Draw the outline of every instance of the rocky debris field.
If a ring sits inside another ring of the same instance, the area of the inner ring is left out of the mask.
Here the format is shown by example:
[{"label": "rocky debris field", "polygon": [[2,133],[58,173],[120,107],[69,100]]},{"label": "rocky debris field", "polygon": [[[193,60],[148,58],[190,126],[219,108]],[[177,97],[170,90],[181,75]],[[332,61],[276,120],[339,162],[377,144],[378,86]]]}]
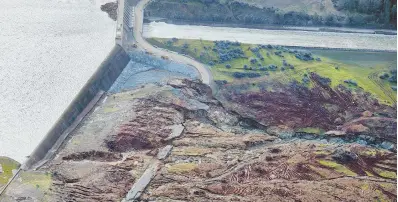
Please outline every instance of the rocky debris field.
[{"label": "rocky debris field", "polygon": [[[150,84],[136,90],[109,95],[83,122],[59,151],[56,157],[37,171],[26,171],[10,186],[2,200],[7,201],[19,200],[56,201],[121,201],[127,196],[126,201],[315,201],[396,201],[396,147],[393,138],[397,134],[384,134],[380,128],[387,128],[396,123],[394,117],[382,117],[375,115],[377,111],[363,111],[358,115],[346,116],[339,124],[328,120],[342,118],[323,112],[328,121],[323,126],[331,130],[315,138],[315,129],[298,130],[294,127],[304,119],[306,126],[314,126],[321,123],[308,117],[318,118],[322,115],[310,108],[303,117],[290,117],[284,126],[281,122],[283,115],[294,115],[288,110],[305,110],[300,108],[305,101],[273,103],[272,97],[266,101],[270,105],[265,105],[257,99],[243,100],[240,94],[234,94],[233,101],[239,100],[240,105],[221,102],[214,97],[210,87],[199,82],[187,80],[170,80],[167,84],[161,85]],[[384,149],[375,144],[364,145],[350,139],[361,135],[383,142],[393,142],[392,148]],[[344,102],[340,106],[336,100],[334,109],[339,110],[360,112],[359,108],[351,110],[352,105]],[[271,107],[281,106],[280,115],[272,120],[268,114],[278,115]],[[298,89],[292,92],[311,93]],[[343,100],[345,96],[331,94]],[[295,99],[295,94],[290,94],[291,99]],[[385,109],[381,106],[372,109]],[[342,141],[335,141],[337,136]],[[367,107],[361,104],[356,106]]]},{"label": "rocky debris field", "polygon": [[267,128],[268,133],[276,135],[283,139],[294,137],[309,139],[324,139],[329,141],[341,143],[354,142],[361,144],[384,148],[396,152],[396,105],[391,106],[382,104],[373,96],[365,92],[361,89],[350,89],[342,85],[332,88],[329,83],[325,82],[326,79],[314,73],[309,76],[312,87],[310,88],[301,83],[295,82],[284,84],[270,80],[256,83],[257,91],[252,90],[249,81],[239,82],[232,82],[228,84],[221,84],[219,87],[218,97],[222,102],[226,109],[234,111],[244,117],[258,121],[262,125]]}]

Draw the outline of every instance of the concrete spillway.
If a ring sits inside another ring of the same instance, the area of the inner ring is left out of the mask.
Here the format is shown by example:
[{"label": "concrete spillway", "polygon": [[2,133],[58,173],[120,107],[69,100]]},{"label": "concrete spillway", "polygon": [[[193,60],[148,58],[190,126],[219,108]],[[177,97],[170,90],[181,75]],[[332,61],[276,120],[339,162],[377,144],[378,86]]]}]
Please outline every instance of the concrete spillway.
[{"label": "concrete spillway", "polygon": [[34,169],[51,159],[68,135],[70,133],[78,126],[83,119],[91,110],[102,96],[113,84],[130,61],[130,58],[124,48],[125,43],[127,43],[127,37],[130,30],[128,26],[131,14],[127,13],[126,9],[132,7],[129,5],[137,3],[137,1],[120,0],[118,8],[118,17],[116,25],[116,44],[104,61],[101,64],[85,85],[70,104],[44,138],[31,154],[21,167],[24,170]]},{"label": "concrete spillway", "polygon": [[40,161],[42,162],[51,157],[47,154],[53,154],[58,149],[53,147],[59,146],[58,142],[62,143],[62,139],[66,138],[67,134],[73,130],[84,116],[82,118],[82,113],[87,114],[95,104],[95,102],[92,102],[100,98],[102,92],[105,92],[109,89],[131,59],[120,45],[115,45],[115,46],[97,70],[82,89],[80,91],[72,102],[60,117],[56,123],[29,157],[22,167],[25,170],[34,168]]}]

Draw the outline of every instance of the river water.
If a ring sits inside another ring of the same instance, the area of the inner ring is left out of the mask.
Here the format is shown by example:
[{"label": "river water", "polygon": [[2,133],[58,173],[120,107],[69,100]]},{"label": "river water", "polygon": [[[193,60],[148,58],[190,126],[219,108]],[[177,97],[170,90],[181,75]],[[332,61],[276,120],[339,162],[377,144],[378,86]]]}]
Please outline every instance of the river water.
[{"label": "river water", "polygon": [[25,156],[29,155],[62,113],[74,97],[114,46],[115,24],[106,14],[100,10],[100,5],[110,0],[0,0],[0,122],[0,156],[8,156],[20,162],[25,161]]},{"label": "river water", "polygon": [[238,41],[243,43],[256,44],[265,44],[291,46],[313,47],[330,48],[359,49],[396,51],[397,47],[397,39],[396,35],[367,34],[368,33],[347,33],[325,32],[302,31],[288,30],[267,30],[242,28],[220,27],[199,26],[187,25],[179,25],[169,24],[162,22],[151,22],[151,23],[144,25],[144,37],[148,38],[152,37],[165,38],[198,39],[209,40],[223,40]]}]

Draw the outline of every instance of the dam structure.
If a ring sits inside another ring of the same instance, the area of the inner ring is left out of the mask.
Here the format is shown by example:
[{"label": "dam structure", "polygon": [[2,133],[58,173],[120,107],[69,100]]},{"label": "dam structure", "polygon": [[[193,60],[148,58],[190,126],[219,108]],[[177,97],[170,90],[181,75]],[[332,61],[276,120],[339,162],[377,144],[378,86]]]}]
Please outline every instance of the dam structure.
[{"label": "dam structure", "polygon": [[22,165],[20,169],[27,170],[36,169],[44,164],[54,156],[66,138],[80,123],[89,112],[94,108],[96,104],[106,93],[113,84],[130,61],[130,58],[126,51],[129,46],[129,41],[132,41],[132,34],[134,14],[133,11],[132,6],[138,2],[138,0],[118,0],[118,16],[116,26],[115,41],[115,45],[108,55],[66,109],[54,125],[24,163]]},{"label": "dam structure", "polygon": [[[108,94],[115,92],[115,85],[118,90],[123,89],[120,84],[125,85],[125,88],[132,88],[132,80],[137,80],[135,87],[146,83],[141,81],[146,79],[150,82],[157,82],[171,76],[170,74],[164,74],[162,78],[156,71],[156,69],[170,72],[177,74],[171,77],[181,77],[195,79],[200,79],[204,83],[209,85],[213,84],[213,79],[207,66],[196,61],[191,58],[172,52],[156,48],[151,45],[142,37],[144,16],[143,11],[150,0],[119,0],[118,5],[115,35],[115,45],[109,54],[98,68],[65,111],[28,158],[22,165],[20,169],[25,170],[36,170],[53,158],[70,133],[72,133],[92,110],[100,100]],[[168,60],[160,59],[164,57],[171,58]],[[139,74],[140,72],[146,75]]]}]

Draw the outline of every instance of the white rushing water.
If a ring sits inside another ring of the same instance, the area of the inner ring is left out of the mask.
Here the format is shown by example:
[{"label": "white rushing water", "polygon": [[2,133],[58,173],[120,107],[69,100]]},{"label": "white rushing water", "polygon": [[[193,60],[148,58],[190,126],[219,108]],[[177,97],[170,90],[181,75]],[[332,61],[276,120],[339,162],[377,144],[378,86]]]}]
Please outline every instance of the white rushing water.
[{"label": "white rushing water", "polygon": [[0,156],[8,156],[21,162],[25,161],[25,156],[29,155],[62,113],[67,106],[114,46],[115,22],[110,19],[105,12],[100,11],[100,5],[110,0],[0,0],[0,128]]},{"label": "white rushing water", "polygon": [[152,22],[149,24],[144,25],[144,37],[148,38],[152,37],[165,38],[198,39],[209,40],[223,40],[238,41],[243,43],[256,44],[265,44],[289,46],[315,47],[330,48],[364,49],[375,50],[381,50],[396,51],[397,47],[397,39],[396,35],[383,35],[377,34],[355,33],[318,32],[306,31],[282,30],[268,30],[241,28],[219,27],[180,25],[169,24],[162,22]]}]

